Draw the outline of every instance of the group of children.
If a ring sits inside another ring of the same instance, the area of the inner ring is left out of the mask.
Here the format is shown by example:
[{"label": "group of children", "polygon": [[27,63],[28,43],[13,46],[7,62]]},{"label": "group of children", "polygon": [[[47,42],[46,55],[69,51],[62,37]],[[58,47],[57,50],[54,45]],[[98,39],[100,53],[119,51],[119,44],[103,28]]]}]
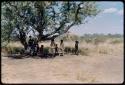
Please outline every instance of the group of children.
[{"label": "group of children", "polygon": [[[37,39],[33,39],[30,35],[29,37],[28,45],[29,51],[29,53],[32,55],[40,55],[40,57],[44,57],[45,55],[44,49],[44,45],[41,45],[39,48],[38,41]],[[52,57],[55,57],[57,55],[63,56],[64,54],[64,44],[63,40],[60,40],[60,44],[58,48],[58,44],[55,43],[54,39],[52,39],[50,44],[49,55],[50,53]],[[75,54],[78,55],[78,43],[80,42],[76,41],[75,42]]]},{"label": "group of children", "polygon": [[53,56],[59,55],[62,56],[64,55],[64,44],[62,39],[60,42],[60,47],[58,47],[58,45],[54,42],[54,38],[53,40],[52,38],[50,46],[50,51],[49,51],[52,55]]}]

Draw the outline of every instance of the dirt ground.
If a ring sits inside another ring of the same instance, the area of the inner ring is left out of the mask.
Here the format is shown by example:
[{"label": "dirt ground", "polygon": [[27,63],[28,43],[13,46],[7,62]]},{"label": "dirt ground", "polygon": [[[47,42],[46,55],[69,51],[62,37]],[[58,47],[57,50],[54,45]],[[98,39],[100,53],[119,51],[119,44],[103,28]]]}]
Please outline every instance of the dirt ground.
[{"label": "dirt ground", "polygon": [[87,56],[82,56],[70,55],[67,55],[63,56],[57,56],[54,58],[43,59],[37,58],[29,58],[19,59],[15,59],[4,57],[2,57],[2,82],[5,83],[122,83],[123,81],[123,56],[115,55],[114,56],[110,55],[105,55]]}]

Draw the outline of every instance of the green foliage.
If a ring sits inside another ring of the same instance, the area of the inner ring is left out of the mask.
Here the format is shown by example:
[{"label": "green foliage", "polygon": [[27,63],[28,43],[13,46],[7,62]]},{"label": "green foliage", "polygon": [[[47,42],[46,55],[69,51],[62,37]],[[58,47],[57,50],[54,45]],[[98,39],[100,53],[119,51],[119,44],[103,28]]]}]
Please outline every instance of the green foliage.
[{"label": "green foliage", "polygon": [[[38,36],[39,41],[44,40],[49,40],[67,32],[72,26],[84,23],[86,22],[86,18],[96,16],[100,11],[97,6],[96,3],[91,1],[92,2],[77,1],[79,2],[71,1],[64,1],[60,2],[50,1],[35,1],[33,2],[29,1],[21,2],[13,1],[9,1],[7,2],[2,2],[1,24],[2,32],[2,42],[9,40],[11,37],[15,36],[20,40],[23,45],[26,45],[26,38],[27,36],[30,32],[31,30],[36,36],[36,32],[38,33],[37,38]],[[30,28],[31,27],[33,28]]]},{"label": "green foliage", "polygon": [[18,47],[14,47],[12,50],[13,55],[14,54],[21,53],[23,50],[23,48]]},{"label": "green foliage", "polygon": [[5,51],[9,54],[16,54],[21,53],[24,49],[20,47],[14,47],[9,46],[2,48],[6,50]]},{"label": "green foliage", "polygon": [[109,39],[112,39],[110,40],[118,38],[116,41],[119,41],[117,40],[122,41],[123,41],[122,37],[123,39],[123,35],[119,34],[104,34],[106,35],[102,34],[85,34],[79,38],[87,43],[92,43],[96,45],[100,43],[104,43],[105,42]]},{"label": "green foliage", "polygon": [[[89,54],[89,49],[87,48],[81,48],[78,50],[80,55],[83,55],[88,56]],[[73,47],[65,47],[64,52],[67,54],[74,54],[75,52],[75,48]]]},{"label": "green foliage", "polygon": [[87,43],[91,43],[96,44],[107,42],[106,41],[111,39],[112,40],[117,38],[117,40],[123,41],[123,35],[121,34],[85,34],[82,36],[75,35],[73,34],[68,34],[70,35],[66,35],[58,37],[57,40],[63,39],[65,41],[74,41],[79,40],[77,41],[83,42],[83,41]]},{"label": "green foliage", "polygon": [[123,42],[123,39],[119,38],[115,39],[114,39],[109,43],[113,44],[117,44]]},{"label": "green foliage", "polygon": [[49,53],[49,47],[45,47],[44,49],[44,53],[47,54]]},{"label": "green foliage", "polygon": [[71,47],[65,47],[64,52],[67,53],[72,53],[72,50],[75,48]]}]

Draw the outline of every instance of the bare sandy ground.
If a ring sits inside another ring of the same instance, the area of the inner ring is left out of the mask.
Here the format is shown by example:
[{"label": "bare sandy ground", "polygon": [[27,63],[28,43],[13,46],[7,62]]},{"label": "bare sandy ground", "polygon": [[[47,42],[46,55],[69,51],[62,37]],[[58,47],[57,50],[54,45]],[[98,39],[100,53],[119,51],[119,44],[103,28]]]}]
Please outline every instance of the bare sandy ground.
[{"label": "bare sandy ground", "polygon": [[54,58],[43,59],[37,58],[29,58],[19,59],[15,59],[4,57],[2,57],[2,82],[5,83],[122,83],[123,81],[123,56],[119,55],[120,54],[114,55],[101,55],[97,54],[99,55],[88,56],[84,56],[78,55],[80,56],[72,55],[58,56]]}]

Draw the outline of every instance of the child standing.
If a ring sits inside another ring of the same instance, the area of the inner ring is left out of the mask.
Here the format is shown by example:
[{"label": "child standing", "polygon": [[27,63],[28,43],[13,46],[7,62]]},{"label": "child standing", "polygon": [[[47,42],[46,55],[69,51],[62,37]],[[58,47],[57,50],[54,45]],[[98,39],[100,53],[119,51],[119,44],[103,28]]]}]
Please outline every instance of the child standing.
[{"label": "child standing", "polygon": [[58,55],[58,51],[59,47],[58,49],[58,44],[55,44],[55,56]]},{"label": "child standing", "polygon": [[78,55],[78,46],[79,42],[77,41],[75,41],[75,55]]},{"label": "child standing", "polygon": [[39,50],[40,56],[41,58],[44,57],[44,46],[42,44]]},{"label": "child standing", "polygon": [[62,55],[63,57],[64,53],[64,44],[62,39],[60,42],[60,55]]},{"label": "child standing", "polygon": [[50,48],[50,52],[52,55],[53,58],[55,54],[55,43],[53,38],[51,41]]}]

